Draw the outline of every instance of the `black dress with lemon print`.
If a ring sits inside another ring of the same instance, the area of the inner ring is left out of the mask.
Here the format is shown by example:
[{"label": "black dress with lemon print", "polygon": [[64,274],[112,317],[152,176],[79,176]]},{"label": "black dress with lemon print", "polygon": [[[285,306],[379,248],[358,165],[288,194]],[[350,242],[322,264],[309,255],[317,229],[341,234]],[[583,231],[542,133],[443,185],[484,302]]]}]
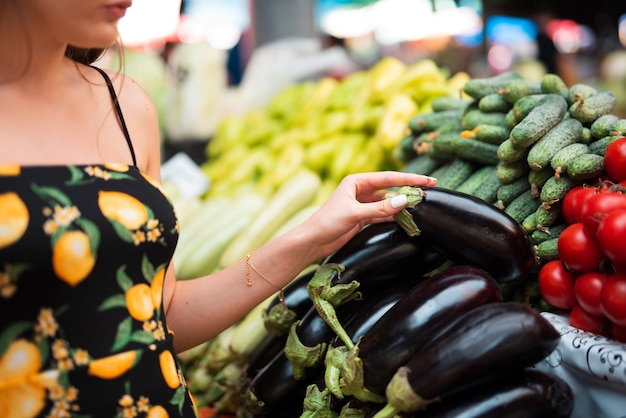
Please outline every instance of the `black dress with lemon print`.
[{"label": "black dress with lemon print", "polygon": [[162,303],[162,292],[164,272],[171,260],[178,235],[178,225],[173,208],[157,183],[139,171],[136,166],[120,164],[79,166],[0,166],[0,418],[48,417],[195,417],[196,413],[173,349],[172,336],[166,325]]}]

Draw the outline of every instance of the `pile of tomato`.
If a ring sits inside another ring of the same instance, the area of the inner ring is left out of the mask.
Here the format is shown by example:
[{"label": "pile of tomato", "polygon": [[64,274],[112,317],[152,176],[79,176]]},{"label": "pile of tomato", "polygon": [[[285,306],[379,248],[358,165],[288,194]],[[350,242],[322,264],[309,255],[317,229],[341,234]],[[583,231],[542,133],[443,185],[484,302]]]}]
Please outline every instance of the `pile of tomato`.
[{"label": "pile of tomato", "polygon": [[556,308],[569,311],[569,321],[572,326],[626,343],[626,136],[615,140],[607,147],[604,158],[606,178],[600,179],[597,185],[580,185],[569,191],[562,201],[562,213],[568,225],[558,237],[558,260],[549,261],[541,267],[538,276],[539,289],[545,301]]}]

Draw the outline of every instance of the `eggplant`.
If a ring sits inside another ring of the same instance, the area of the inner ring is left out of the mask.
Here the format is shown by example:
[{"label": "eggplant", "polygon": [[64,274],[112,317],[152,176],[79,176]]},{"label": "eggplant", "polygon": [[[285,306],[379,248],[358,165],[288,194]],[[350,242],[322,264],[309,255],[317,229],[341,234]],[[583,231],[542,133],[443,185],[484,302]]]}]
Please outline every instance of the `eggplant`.
[{"label": "eggplant", "polygon": [[462,315],[399,368],[388,384],[385,391],[387,402],[384,408],[375,415],[376,418],[390,418],[401,412],[413,412],[427,408],[429,404],[445,396],[449,396],[476,385],[500,378],[533,365],[548,356],[558,345],[560,338],[559,332],[537,311],[525,304],[516,302],[500,302],[479,306]]},{"label": "eggplant", "polygon": [[309,385],[318,380],[323,374],[323,365],[308,368],[304,377],[300,379],[294,379],[291,363],[282,350],[262,369],[254,377],[246,389],[244,400],[244,408],[248,414],[256,417],[291,418],[300,416],[303,410],[303,402]]},{"label": "eggplant", "polygon": [[443,398],[440,402],[430,404],[426,410],[402,416],[408,418],[460,418],[464,417],[481,418],[518,418],[522,417],[545,418],[567,418],[572,415],[574,407],[574,395],[570,386],[563,379],[529,368],[511,374],[483,385],[479,385],[452,396]]},{"label": "eggplant", "polygon": [[338,264],[343,266],[345,270],[341,273],[341,277],[335,276],[333,284],[359,282],[362,290],[366,288],[373,290],[387,285],[392,280],[402,279],[413,280],[431,271],[444,263],[447,259],[438,250],[434,249],[430,242],[422,237],[411,237],[395,222],[384,222],[368,225],[363,228],[337,251],[325,259],[323,263]]},{"label": "eggplant", "polygon": [[529,236],[515,220],[503,211],[491,204],[478,198],[449,189],[425,186],[421,188],[425,196],[415,206],[406,208],[420,232],[419,236],[456,264],[467,264],[479,267],[491,274],[499,282],[507,282],[522,279],[533,270],[536,261],[532,243]]},{"label": "eggplant", "polygon": [[389,309],[360,339],[357,345],[351,350],[342,366],[341,377],[344,383],[343,394],[351,395],[363,401],[382,402],[387,384],[399,367],[409,360],[414,353],[425,345],[460,315],[484,304],[502,301],[498,283],[487,272],[474,266],[456,265],[429,277],[415,287]]}]

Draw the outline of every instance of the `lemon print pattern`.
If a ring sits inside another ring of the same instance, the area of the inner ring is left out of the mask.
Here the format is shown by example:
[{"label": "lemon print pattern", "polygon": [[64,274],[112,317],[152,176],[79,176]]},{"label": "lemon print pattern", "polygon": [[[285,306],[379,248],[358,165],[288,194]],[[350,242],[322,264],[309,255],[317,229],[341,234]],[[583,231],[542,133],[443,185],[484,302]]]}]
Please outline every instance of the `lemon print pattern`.
[{"label": "lemon print pattern", "polygon": [[53,268],[57,276],[64,281],[72,286],[76,285],[86,278],[93,268],[95,263],[95,257],[90,248],[88,235],[84,232],[79,230],[65,231],[58,239],[54,245],[52,257]]},{"label": "lemon print pattern", "polygon": [[89,165],[0,167],[0,342],[0,418],[58,416],[79,416],[83,418],[96,418],[102,416],[128,416],[160,418],[197,418],[196,410],[175,356],[173,334],[168,328],[162,305],[164,279],[178,239],[174,209],[157,182],[145,175],[134,165],[118,164]]},{"label": "lemon print pattern", "polygon": [[123,192],[111,191],[100,191],[98,197],[98,204],[104,216],[109,219],[120,223],[129,230],[137,230],[148,221],[148,213],[145,205],[135,198]]},{"label": "lemon print pattern", "polygon": [[17,193],[13,192],[0,193],[0,249],[9,246],[19,240],[25,232],[28,226],[29,220],[29,212],[27,207]]}]

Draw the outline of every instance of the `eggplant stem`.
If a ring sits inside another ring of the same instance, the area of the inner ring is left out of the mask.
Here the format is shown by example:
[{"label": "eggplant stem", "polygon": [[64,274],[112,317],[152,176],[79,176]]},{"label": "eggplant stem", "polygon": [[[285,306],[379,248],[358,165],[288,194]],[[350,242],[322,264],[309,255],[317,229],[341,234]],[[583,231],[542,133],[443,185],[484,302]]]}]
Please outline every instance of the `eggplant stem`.
[{"label": "eggplant stem", "polygon": [[344,346],[339,346],[337,347],[331,347],[327,350],[325,358],[325,371],[324,378],[326,386],[333,395],[339,399],[343,399],[344,395],[341,389],[340,384],[341,371],[343,362],[345,361],[348,354],[348,349]]},{"label": "eggplant stem", "polygon": [[337,418],[338,414],[330,409],[331,396],[329,390],[327,389],[320,391],[317,384],[310,384],[307,388],[305,397],[303,401],[303,412],[299,418]]},{"label": "eggplant stem", "polygon": [[291,326],[297,319],[297,314],[283,303],[279,303],[271,307],[268,312],[263,312],[263,323],[268,332],[274,335],[279,336],[286,335]]},{"label": "eggplant stem", "polygon": [[340,411],[339,418],[365,418],[365,410],[360,408],[357,408],[350,406],[350,402],[342,407]]},{"label": "eggplant stem", "polygon": [[358,357],[359,349],[357,344],[348,352],[341,367],[341,390],[344,395],[350,395],[363,402],[367,402],[380,403],[385,402],[385,398],[371,391],[365,387],[363,364],[362,359]]},{"label": "eggplant stem", "polygon": [[375,414],[373,418],[392,418],[401,412],[413,412],[426,409],[429,404],[433,402],[439,401],[439,398],[429,399],[424,399],[412,389],[409,378],[410,369],[406,367],[400,367],[387,385],[386,390],[387,404],[379,411]]},{"label": "eggplant stem", "polygon": [[390,198],[400,194],[405,194],[407,197],[407,205],[393,216],[394,220],[403,228],[410,237],[419,236],[421,232],[419,228],[416,224],[411,213],[406,209],[414,207],[423,200],[426,194],[421,188],[410,186],[402,186],[395,191],[386,193],[384,197],[386,198]]},{"label": "eggplant stem", "polygon": [[335,263],[328,263],[320,266],[309,282],[307,290],[312,301],[318,313],[341,340],[345,346],[351,349],[354,344],[337,317],[335,307],[352,300],[359,300],[363,296],[357,290],[361,284],[357,281],[352,281],[349,283],[332,284],[333,278],[336,271],[338,276],[346,269],[342,265]]},{"label": "eggplant stem", "polygon": [[326,351],[327,343],[320,343],[312,347],[306,346],[302,343],[297,333],[297,326],[300,321],[296,321],[292,325],[285,344],[284,351],[285,355],[292,365],[294,379],[299,380],[303,379],[305,376],[305,369],[319,365],[323,361],[323,357]]}]

